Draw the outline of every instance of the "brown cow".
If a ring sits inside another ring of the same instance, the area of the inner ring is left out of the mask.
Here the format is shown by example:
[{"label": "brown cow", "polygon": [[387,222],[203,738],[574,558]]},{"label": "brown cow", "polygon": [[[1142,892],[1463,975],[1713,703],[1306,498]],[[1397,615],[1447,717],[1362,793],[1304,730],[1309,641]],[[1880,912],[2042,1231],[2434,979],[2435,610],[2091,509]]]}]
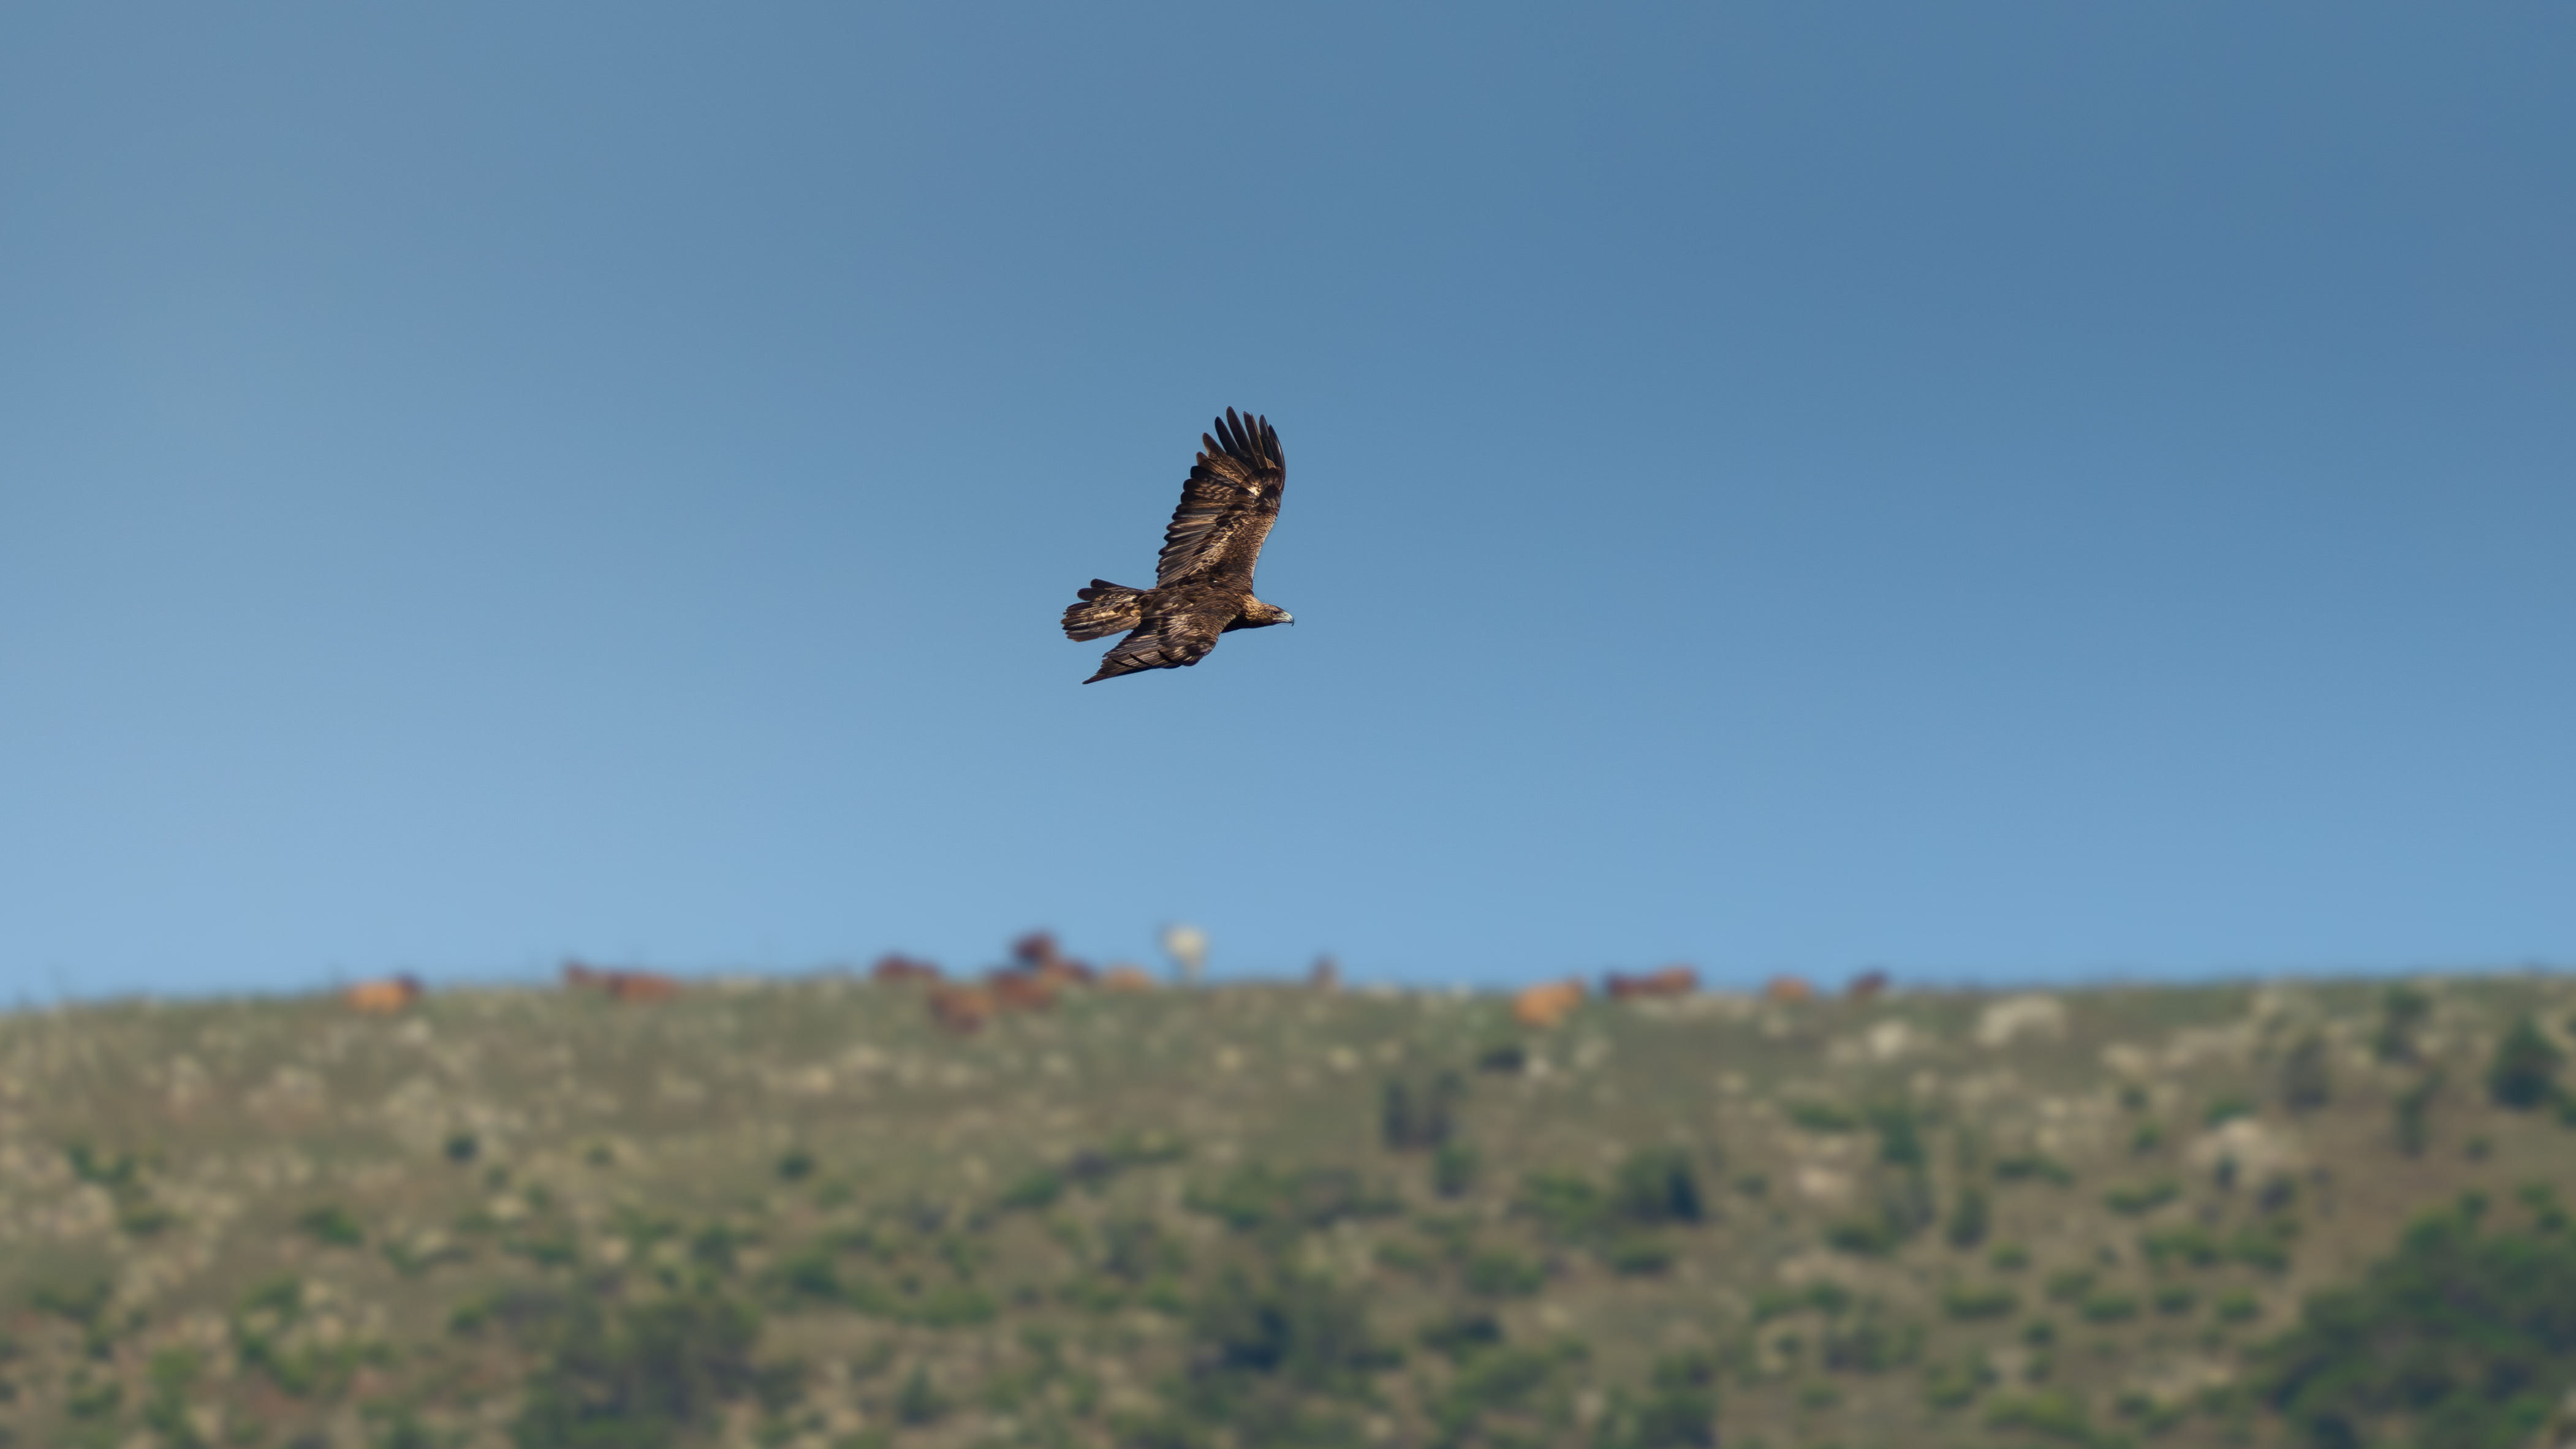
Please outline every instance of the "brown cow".
[{"label": "brown cow", "polygon": [[1045,973],[1031,970],[1005,970],[990,973],[986,979],[986,987],[996,1008],[1003,1011],[1043,1010],[1052,1007],[1059,987]]},{"label": "brown cow", "polygon": [[671,999],[680,993],[680,983],[674,978],[656,973],[615,969],[600,970],[575,960],[567,962],[563,968],[563,979],[569,988],[595,988],[603,991],[614,1000],[628,1002],[645,1002]]},{"label": "brown cow", "polygon": [[1036,974],[1040,979],[1057,986],[1090,986],[1097,983],[1097,973],[1086,962],[1060,958],[1037,968]]},{"label": "brown cow", "polygon": [[992,995],[980,987],[932,983],[927,993],[927,1003],[934,1022],[953,1035],[969,1035],[981,1029],[994,1013],[995,1005]]},{"label": "brown cow", "polygon": [[360,1013],[390,1015],[404,1011],[423,997],[425,989],[418,979],[407,973],[390,978],[359,983],[342,990],[339,997],[345,1006]]},{"label": "brown cow", "polygon": [[1531,1028],[1548,1029],[1555,1027],[1581,1003],[1586,991],[1585,984],[1579,979],[1570,978],[1563,981],[1530,987],[1519,993],[1513,1001],[1513,1014],[1520,1023]]},{"label": "brown cow", "polygon": [[674,977],[650,972],[620,970],[609,973],[606,988],[612,999],[624,1002],[640,1002],[659,1001],[675,998],[681,991],[680,983]]},{"label": "brown cow", "polygon": [[1764,986],[1763,996],[1771,1002],[1789,1004],[1812,1001],[1816,994],[1812,985],[1803,978],[1789,975],[1773,976]]},{"label": "brown cow", "polygon": [[878,959],[871,971],[872,980],[887,983],[917,981],[939,981],[943,975],[937,965],[891,952]]},{"label": "brown cow", "polygon": [[1853,979],[1847,989],[1848,998],[1856,1002],[1866,1002],[1874,999],[1886,991],[1890,982],[1889,974],[1883,970],[1873,969],[1864,972]]},{"label": "brown cow", "polygon": [[1027,934],[1012,944],[1013,954],[1021,969],[1055,985],[1089,985],[1094,983],[1096,974],[1088,964],[1062,955],[1051,932],[1037,931]]},{"label": "brown cow", "polygon": [[1128,964],[1113,964],[1102,975],[1100,984],[1104,990],[1124,992],[1150,991],[1154,984],[1152,977],[1142,968]]},{"label": "brown cow", "polygon": [[1699,979],[1694,968],[1686,965],[1672,965],[1643,975],[1629,976],[1614,972],[1608,973],[1605,982],[1606,992],[1611,998],[1621,1000],[1688,996],[1698,989]]}]

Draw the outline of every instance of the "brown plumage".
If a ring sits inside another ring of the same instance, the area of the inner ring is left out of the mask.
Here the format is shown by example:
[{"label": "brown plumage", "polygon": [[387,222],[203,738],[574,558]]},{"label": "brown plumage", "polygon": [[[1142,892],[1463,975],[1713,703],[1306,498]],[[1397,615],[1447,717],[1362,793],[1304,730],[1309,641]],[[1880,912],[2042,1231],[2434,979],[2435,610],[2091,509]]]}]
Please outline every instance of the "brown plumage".
[{"label": "brown plumage", "polygon": [[1149,669],[1193,666],[1214,648],[1222,632],[1293,622],[1291,614],[1254,598],[1252,584],[1259,553],[1277,517],[1284,484],[1284,459],[1276,432],[1264,418],[1241,419],[1230,407],[1204,442],[1167,530],[1153,589],[1141,590],[1095,578],[1062,617],[1067,638],[1082,642],[1128,632],[1085,683]]}]

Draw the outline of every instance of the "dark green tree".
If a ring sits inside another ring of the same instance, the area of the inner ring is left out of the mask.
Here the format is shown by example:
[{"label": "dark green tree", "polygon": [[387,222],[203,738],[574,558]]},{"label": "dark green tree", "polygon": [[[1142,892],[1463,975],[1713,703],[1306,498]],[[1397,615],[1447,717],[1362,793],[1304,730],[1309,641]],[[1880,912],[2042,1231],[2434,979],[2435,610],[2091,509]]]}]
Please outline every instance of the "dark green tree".
[{"label": "dark green tree", "polygon": [[2423,1449],[2519,1449],[2576,1379],[2576,1243],[2563,1234],[2481,1233],[2474,1214],[2466,1210],[2423,1218],[2408,1230],[2395,1254],[2372,1268],[2359,1286],[2329,1290],[2309,1298],[2298,1327],[2266,1348],[2262,1391],[2301,1440],[2317,1449],[2404,1443]]},{"label": "dark green tree", "polygon": [[2530,1015],[2520,1016],[2499,1041],[2487,1075],[2489,1095],[2499,1105],[2515,1110],[2529,1110],[2558,1101],[2560,1089],[2556,1077],[2565,1057],[2563,1051],[2550,1041]]}]

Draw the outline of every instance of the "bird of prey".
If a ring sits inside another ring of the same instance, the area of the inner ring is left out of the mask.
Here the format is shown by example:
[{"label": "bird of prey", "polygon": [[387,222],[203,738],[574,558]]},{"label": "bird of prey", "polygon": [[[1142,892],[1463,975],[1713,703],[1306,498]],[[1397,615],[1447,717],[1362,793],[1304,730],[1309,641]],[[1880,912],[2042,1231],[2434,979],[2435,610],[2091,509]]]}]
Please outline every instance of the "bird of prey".
[{"label": "bird of prey", "polygon": [[1095,578],[1063,613],[1062,626],[1069,639],[1085,642],[1127,630],[1127,637],[1107,653],[1087,683],[1149,669],[1193,666],[1215,647],[1222,632],[1294,622],[1290,613],[1255,598],[1251,588],[1259,552],[1277,517],[1284,485],[1284,461],[1276,431],[1261,417],[1240,420],[1230,407],[1203,443],[1165,535],[1154,588],[1141,590]]}]

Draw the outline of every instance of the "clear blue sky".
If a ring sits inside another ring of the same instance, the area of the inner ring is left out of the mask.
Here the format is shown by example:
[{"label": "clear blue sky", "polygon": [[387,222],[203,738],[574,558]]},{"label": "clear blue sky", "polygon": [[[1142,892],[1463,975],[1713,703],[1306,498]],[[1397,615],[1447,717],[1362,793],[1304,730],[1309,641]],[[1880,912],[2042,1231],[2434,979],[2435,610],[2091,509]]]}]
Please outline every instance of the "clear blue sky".
[{"label": "clear blue sky", "polygon": [[[2576,19],[2568,5],[1780,5],[1741,6],[12,6],[0,15],[0,994],[296,989],[403,968],[439,981],[536,976],[567,955],[687,971],[801,969],[899,947],[971,968],[1039,925],[1090,957],[1147,959],[1163,922],[1202,924],[1219,973],[1294,971],[1327,949],[1358,979],[1498,982],[1683,959],[1724,981],[1781,971],[1991,980],[2565,963],[2576,959]],[[1231,637],[1201,667],[1080,686],[1101,648],[1062,640],[1056,615],[1091,576],[1143,583],[1201,429],[1226,404],[1272,417],[1291,482],[1258,582],[1299,624]]]}]

